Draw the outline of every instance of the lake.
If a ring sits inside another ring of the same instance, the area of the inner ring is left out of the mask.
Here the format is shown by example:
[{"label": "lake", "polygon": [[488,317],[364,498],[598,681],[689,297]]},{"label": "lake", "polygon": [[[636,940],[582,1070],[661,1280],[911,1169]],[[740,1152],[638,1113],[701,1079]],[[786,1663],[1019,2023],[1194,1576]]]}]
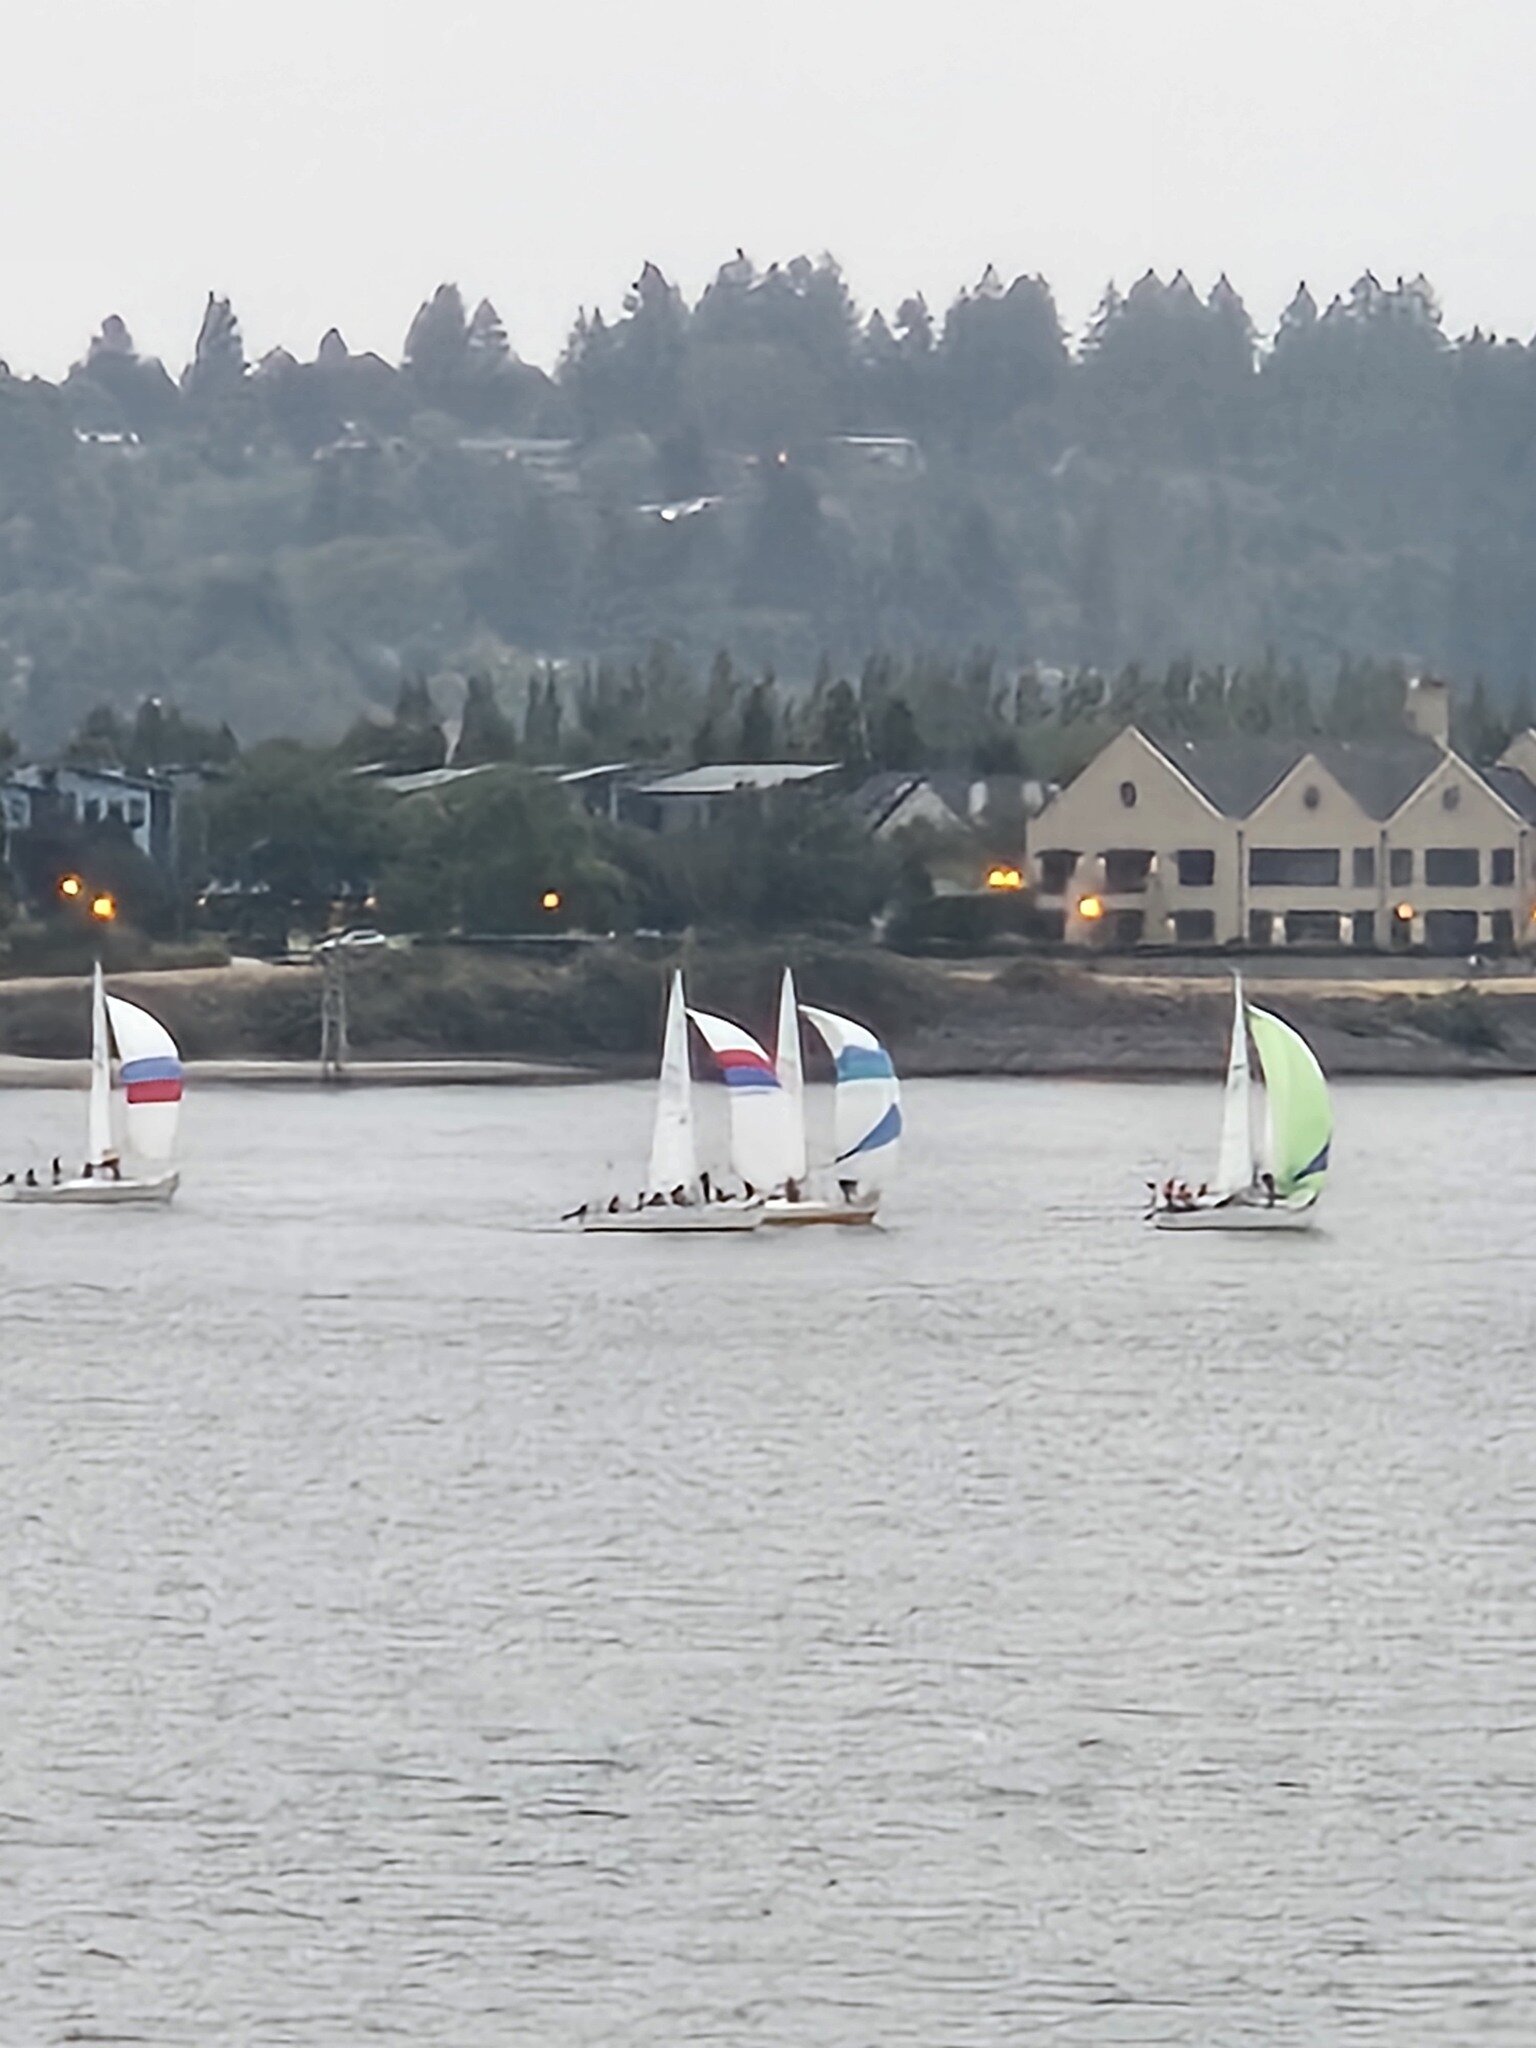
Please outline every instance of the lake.
[{"label": "lake", "polygon": [[[1207,1172],[1220,1102],[1210,1086],[965,1080],[912,1085],[904,1178],[879,1232],[763,1232],[742,1240],[583,1238],[546,1227],[620,1162],[633,1184],[649,1135],[646,1088],[203,1091],[188,1098],[185,1189],[170,1213],[1,1210],[4,1612],[0,1638],[0,1962],[6,2042],[332,2048],[376,2040],[491,2048],[746,2042],[832,2048],[993,2044],[1530,2044],[1536,2007],[1536,1088],[1524,1083],[1344,1085],[1323,1226],[1311,1237],[1164,1237],[1139,1223],[1145,1179]],[[4,1166],[80,1149],[82,1097],[0,1094]]]}]

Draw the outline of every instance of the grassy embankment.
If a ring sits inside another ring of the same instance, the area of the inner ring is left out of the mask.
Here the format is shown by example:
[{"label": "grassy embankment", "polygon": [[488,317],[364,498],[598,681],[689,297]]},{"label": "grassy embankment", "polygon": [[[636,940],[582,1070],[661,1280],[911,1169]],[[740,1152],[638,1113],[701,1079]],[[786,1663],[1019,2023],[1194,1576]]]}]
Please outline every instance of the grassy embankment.
[{"label": "grassy embankment", "polygon": [[[866,1020],[886,1038],[905,1074],[1211,1073],[1220,1069],[1230,1009],[1224,980],[1135,979],[1056,960],[946,963],[905,959],[869,946],[803,942],[786,948],[759,946],[692,948],[685,959],[691,1000],[730,1014],[771,1039],[779,968],[788,954],[805,998]],[[627,948],[604,948],[563,964],[443,947],[369,958],[355,967],[350,980],[351,1037],[356,1059],[526,1057],[613,1072],[644,1072],[654,1059],[668,961]],[[1430,992],[1274,982],[1266,998],[1306,1031],[1330,1073],[1429,1074],[1536,1072],[1536,982],[1518,981]],[[319,1036],[319,977],[312,969],[236,969],[126,976],[114,985],[140,994],[169,1024],[188,1059],[314,1058]],[[79,1057],[87,1050],[88,1018],[80,981],[0,981],[0,1054]]]}]

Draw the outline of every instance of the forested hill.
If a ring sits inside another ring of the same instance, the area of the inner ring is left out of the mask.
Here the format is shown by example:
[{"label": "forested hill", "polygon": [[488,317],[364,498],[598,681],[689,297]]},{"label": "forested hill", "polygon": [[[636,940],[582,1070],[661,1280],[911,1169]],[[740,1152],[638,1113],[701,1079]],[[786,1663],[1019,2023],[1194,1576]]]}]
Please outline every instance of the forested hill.
[{"label": "forested hill", "polygon": [[1044,280],[987,275],[939,316],[916,294],[889,313],[860,311],[830,258],[759,269],[738,253],[692,306],[649,264],[615,313],[582,313],[553,375],[519,360],[496,309],[441,286],[411,324],[399,365],[352,351],[333,329],[307,362],[281,350],[250,364],[230,303],[210,297],[191,363],[178,377],[138,353],[121,319],[109,318],[60,385],[0,375],[0,720],[33,746],[53,743],[93,705],[164,695],[251,738],[276,730],[336,731],[367,702],[392,700],[405,674],[520,675],[531,657],[636,658],[660,640],[697,662],[719,647],[792,683],[867,653],[993,649],[1003,662],[1075,668],[1280,661],[1325,679],[1348,657],[1409,660],[1513,694],[1536,664],[1536,347],[1445,331],[1429,285],[1363,278],[1323,311],[1303,287],[1264,343],[1225,278],[1204,298],[1181,276],[1108,291],[1086,334],[1068,338]]}]

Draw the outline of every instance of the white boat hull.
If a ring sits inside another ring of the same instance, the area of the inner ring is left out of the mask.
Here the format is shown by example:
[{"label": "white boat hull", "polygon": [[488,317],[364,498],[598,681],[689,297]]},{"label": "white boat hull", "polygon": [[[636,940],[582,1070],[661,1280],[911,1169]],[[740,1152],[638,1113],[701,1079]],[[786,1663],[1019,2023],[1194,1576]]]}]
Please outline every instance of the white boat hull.
[{"label": "white boat hull", "polygon": [[1240,1203],[1184,1210],[1159,1208],[1150,1218],[1156,1229],[1174,1231],[1304,1231],[1312,1228],[1315,1220],[1315,1205],[1299,1208]]},{"label": "white boat hull", "polygon": [[764,1206],[760,1203],[716,1203],[686,1206],[670,1204],[636,1210],[587,1212],[579,1221],[583,1232],[630,1234],[637,1233],[702,1234],[737,1233],[756,1229],[763,1220]]},{"label": "white boat hull", "polygon": [[769,1225],[788,1226],[828,1225],[833,1226],[866,1226],[875,1223],[878,1202],[852,1203],[841,1201],[806,1200],[791,1202],[785,1199],[771,1199],[767,1202],[764,1219]]},{"label": "white boat hull", "polygon": [[78,1178],[34,1186],[19,1183],[9,1191],[13,1201],[24,1204],[58,1204],[102,1206],[164,1204],[171,1200],[179,1185],[179,1172],[174,1171],[151,1179],[98,1177]]}]

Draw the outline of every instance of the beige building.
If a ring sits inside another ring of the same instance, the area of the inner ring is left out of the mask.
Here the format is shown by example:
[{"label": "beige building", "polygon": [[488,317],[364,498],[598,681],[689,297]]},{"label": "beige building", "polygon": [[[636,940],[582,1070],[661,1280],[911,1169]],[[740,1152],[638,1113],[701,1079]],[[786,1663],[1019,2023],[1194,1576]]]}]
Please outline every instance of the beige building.
[{"label": "beige building", "polygon": [[1536,732],[1521,733],[1495,768],[1478,771],[1449,746],[1449,695],[1441,683],[1410,685],[1403,737],[1383,744],[1264,739],[1168,740],[1134,727],[1123,731],[1031,823],[1027,840],[1040,907],[1059,911],[1068,941],[1120,948],[1147,945],[1339,946],[1365,950],[1422,949],[1465,954],[1480,946],[1506,951],[1536,943]]}]

